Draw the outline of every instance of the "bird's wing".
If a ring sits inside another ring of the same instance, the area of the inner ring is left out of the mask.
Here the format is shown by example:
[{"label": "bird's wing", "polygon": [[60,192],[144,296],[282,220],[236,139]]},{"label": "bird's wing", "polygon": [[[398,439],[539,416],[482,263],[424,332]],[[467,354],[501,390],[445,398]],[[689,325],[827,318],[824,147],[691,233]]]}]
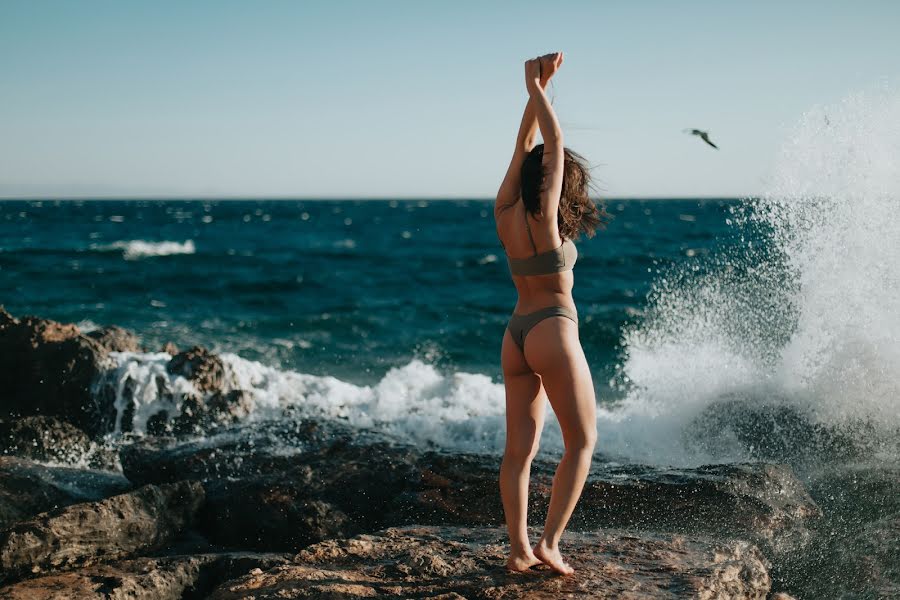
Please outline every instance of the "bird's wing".
[{"label": "bird's wing", "polygon": [[717,145],[710,141],[710,140],[707,134],[705,133],[704,133],[699,136],[704,140],[702,141],[704,141],[711,146],[716,149],[719,149]]}]

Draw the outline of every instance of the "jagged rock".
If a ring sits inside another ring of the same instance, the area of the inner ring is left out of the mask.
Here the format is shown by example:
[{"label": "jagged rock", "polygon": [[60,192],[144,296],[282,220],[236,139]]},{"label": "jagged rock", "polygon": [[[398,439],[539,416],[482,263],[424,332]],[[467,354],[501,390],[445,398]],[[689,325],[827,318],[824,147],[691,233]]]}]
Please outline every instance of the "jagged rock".
[{"label": "jagged rock", "polygon": [[503,529],[415,527],[393,528],[371,535],[362,535],[350,540],[329,540],[310,547],[295,556],[294,563],[226,582],[211,594],[208,600],[332,598],[502,598],[555,599],[564,597],[644,599],[681,597],[763,599],[771,588],[765,560],[756,548],[743,541],[716,542],[678,536],[635,535],[616,530],[584,534],[566,534],[561,547],[576,571],[575,576],[556,577],[543,565],[527,573],[510,573],[505,570],[506,533]]},{"label": "jagged rock", "polygon": [[0,420],[0,454],[17,456],[39,461],[87,465],[94,468],[114,469],[118,467],[118,456],[113,451],[92,441],[85,432],[70,424],[55,417],[39,416],[31,416],[8,420]]},{"label": "jagged rock", "polygon": [[128,557],[138,551],[158,548],[169,542],[191,522],[204,497],[202,486],[196,482],[179,482],[160,486],[148,485],[136,490],[95,502],[83,503],[44,513],[0,532],[0,580],[10,580],[27,574],[91,564],[103,560],[111,560]]},{"label": "jagged rock", "polygon": [[865,462],[830,466],[811,476],[810,492],[822,507],[824,516],[813,530],[812,543],[802,552],[788,555],[773,573],[778,587],[795,591],[799,597],[882,598],[900,597],[900,468],[890,460],[883,462],[870,460]]},{"label": "jagged rock", "polygon": [[153,428],[158,432],[172,433],[177,435],[200,434],[212,431],[222,426],[230,426],[238,423],[252,412],[255,405],[251,394],[243,390],[232,390],[227,392],[217,391],[204,398],[191,395],[183,398],[180,414],[169,422],[162,425],[158,424]]},{"label": "jagged rock", "polygon": [[334,537],[343,537],[360,529],[349,517],[338,508],[312,494],[309,478],[310,472],[301,468],[294,476],[265,477],[233,481],[223,480],[209,482],[205,485],[207,500],[199,519],[198,528],[210,542],[228,547],[267,550],[295,551],[311,543]]},{"label": "jagged rock", "polygon": [[241,553],[205,554],[189,556],[171,556],[152,558],[139,558],[83,568],[78,570],[49,575],[17,583],[0,589],[0,600],[181,600],[185,598],[200,598],[220,583],[248,573],[289,563],[289,555]]},{"label": "jagged rock", "polygon": [[165,483],[187,478],[202,480],[249,477],[279,472],[295,467],[301,455],[333,447],[387,440],[384,436],[332,422],[307,419],[291,420],[287,419],[248,424],[208,436],[201,440],[180,441],[175,438],[146,438],[121,448],[119,454],[125,475],[136,484]]},{"label": "jagged rock", "polygon": [[824,469],[810,476],[808,486],[810,494],[822,507],[823,511],[828,515],[840,515],[840,528],[863,527],[868,522],[900,513],[900,465],[889,462],[884,463],[869,460],[864,462],[840,465]]},{"label": "jagged rock", "polygon": [[[206,485],[212,499],[209,511],[231,517],[234,532],[251,532],[256,522],[242,522],[266,493],[276,489],[299,502],[319,501],[348,517],[330,534],[350,535],[391,525],[414,523],[497,526],[504,522],[497,484],[500,456],[422,452],[408,446],[338,435],[335,441],[320,438],[321,429],[307,423],[304,427],[289,428],[290,435],[251,436],[241,443],[239,434],[166,448],[135,446],[122,451],[124,473],[137,482],[174,480],[188,476],[211,481],[225,477],[242,479],[240,483]],[[596,462],[572,520],[572,527],[588,530],[598,527],[627,527],[650,531],[690,532],[749,539],[773,554],[801,548],[809,540],[808,522],[821,515],[818,507],[787,467],[762,463],[714,465],[690,469],[667,469],[644,466],[618,466]],[[536,525],[542,521],[548,503],[555,463],[540,459],[533,464],[530,515]],[[273,509],[270,520],[272,529],[314,531],[321,529],[292,521],[302,513]],[[287,549],[292,546],[251,546],[260,549]],[[221,542],[230,545],[247,538],[244,533],[238,538]]]},{"label": "jagged rock", "polygon": [[129,338],[117,328],[91,337],[81,333],[77,326],[34,317],[14,318],[0,307],[0,381],[0,392],[4,397],[0,417],[5,418],[33,415],[57,416],[83,430],[94,437],[111,430],[115,419],[115,408],[108,398],[95,398],[91,393],[92,383],[104,367],[109,352],[130,345]]},{"label": "jagged rock", "polygon": [[900,513],[864,525],[838,530],[832,529],[817,537],[808,550],[782,569],[781,577],[785,579],[801,598],[900,598]]},{"label": "jagged rock", "polygon": [[136,352],[140,350],[139,341],[135,334],[123,328],[114,325],[87,332],[85,335],[97,341],[109,351],[124,352]]},{"label": "jagged rock", "polygon": [[[650,531],[688,532],[749,539],[775,554],[796,550],[810,541],[809,522],[821,516],[821,511],[787,466],[762,463],[711,465],[688,469],[661,468],[639,465],[613,465],[595,462],[572,519],[572,527],[588,530],[597,527],[624,527]],[[503,522],[502,504],[496,491],[497,459],[480,456],[429,452],[418,461],[419,487],[398,506],[399,514],[391,517],[395,523],[414,522],[494,525]],[[531,505],[529,512],[537,524],[547,510],[555,463],[537,460],[532,469]]]},{"label": "jagged rock", "polygon": [[221,390],[229,383],[224,365],[220,358],[205,348],[197,346],[190,349],[176,354],[167,365],[168,372],[179,375],[191,381],[199,391],[212,392]]},{"label": "jagged rock", "polygon": [[11,526],[18,521],[29,519],[40,513],[82,502],[98,500],[127,491],[132,484],[120,474],[102,471],[61,467],[48,467],[24,459],[12,457],[0,457],[0,529]]},{"label": "jagged rock", "polygon": [[178,347],[172,342],[170,341],[164,344],[161,350],[161,352],[167,353],[173,357],[179,353]]},{"label": "jagged rock", "polygon": [[797,468],[828,461],[845,461],[861,455],[872,453],[871,442],[878,439],[876,435],[852,434],[817,422],[813,416],[788,402],[781,402],[776,398],[740,398],[724,399],[709,406],[686,428],[684,434],[686,445],[697,448],[711,455],[726,456],[739,453],[753,460],[772,462],[786,462]]}]

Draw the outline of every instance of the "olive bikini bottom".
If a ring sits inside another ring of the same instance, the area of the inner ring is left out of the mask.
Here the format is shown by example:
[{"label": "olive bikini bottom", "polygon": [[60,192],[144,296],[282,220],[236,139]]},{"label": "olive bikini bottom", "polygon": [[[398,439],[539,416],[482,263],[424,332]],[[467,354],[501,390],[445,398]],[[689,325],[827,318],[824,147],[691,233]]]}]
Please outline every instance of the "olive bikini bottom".
[{"label": "olive bikini bottom", "polygon": [[563,306],[551,306],[526,314],[512,314],[508,324],[508,328],[511,334],[513,340],[520,349],[524,352],[524,345],[525,339],[530,330],[541,321],[548,318],[558,316],[567,318],[578,324],[577,313],[573,310]]}]

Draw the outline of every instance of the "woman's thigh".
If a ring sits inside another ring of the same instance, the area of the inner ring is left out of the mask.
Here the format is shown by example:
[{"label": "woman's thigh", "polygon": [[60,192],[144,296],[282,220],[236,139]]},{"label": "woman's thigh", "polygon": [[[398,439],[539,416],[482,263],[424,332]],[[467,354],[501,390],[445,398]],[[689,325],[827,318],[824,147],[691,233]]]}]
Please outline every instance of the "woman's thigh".
[{"label": "woman's thigh", "polygon": [[528,334],[525,346],[525,354],[527,362],[535,372],[539,374],[544,388],[561,427],[566,443],[593,443],[596,437],[596,402],[591,373],[578,337],[577,324],[564,317],[551,317],[538,323]]},{"label": "woman's thigh", "polygon": [[532,455],[537,452],[540,434],[543,427],[546,408],[547,395],[543,387],[541,377],[534,373],[526,362],[521,351],[512,339],[510,332],[506,330],[501,351],[501,358],[506,396],[507,451],[525,456]]}]

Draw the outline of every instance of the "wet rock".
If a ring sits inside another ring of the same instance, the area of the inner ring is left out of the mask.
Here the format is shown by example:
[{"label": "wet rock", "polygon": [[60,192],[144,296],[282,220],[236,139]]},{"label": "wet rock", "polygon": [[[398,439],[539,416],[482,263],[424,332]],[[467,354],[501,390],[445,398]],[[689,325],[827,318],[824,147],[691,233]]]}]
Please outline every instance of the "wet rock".
[{"label": "wet rock", "polygon": [[11,457],[0,457],[0,529],[10,526],[17,522],[29,519],[40,513],[82,502],[94,501],[125,492],[133,486],[121,474],[102,471],[61,467],[49,467],[27,460]]},{"label": "wet rock", "polygon": [[101,561],[125,558],[139,551],[158,548],[169,542],[191,522],[204,497],[202,486],[195,482],[181,482],[160,486],[148,485],[136,490],[94,502],[77,504],[38,515],[30,520],[20,522],[0,532],[0,579],[8,580],[45,571],[87,565]]},{"label": "wet rock", "polygon": [[135,334],[123,328],[113,325],[94,330],[86,333],[86,336],[95,340],[102,346],[109,351],[122,352],[136,352],[140,351],[139,340]]},{"label": "wet rock", "polygon": [[228,378],[224,364],[219,357],[205,348],[198,346],[176,354],[167,365],[168,373],[179,375],[191,381],[199,391],[214,392],[229,386],[230,382]]},{"label": "wet rock", "polygon": [[[572,519],[572,526],[584,530],[600,527],[624,527],[650,531],[687,532],[748,539],[774,554],[796,550],[808,542],[810,537],[809,523],[822,515],[820,509],[787,466],[762,463],[710,465],[689,469],[676,469],[634,465],[618,466],[595,462]],[[499,459],[474,455],[427,453],[418,461],[419,487],[413,494],[405,497],[393,522],[415,522],[494,525],[503,523],[502,506],[496,487]],[[533,466],[529,513],[536,525],[547,511],[555,463],[536,460]]]},{"label": "wet rock", "polygon": [[13,418],[32,415],[56,416],[74,425],[94,437],[111,430],[115,417],[115,409],[110,401],[95,398],[91,393],[92,383],[107,363],[108,352],[131,344],[117,328],[91,337],[81,333],[77,326],[34,317],[14,318],[0,307],[0,392],[4,397],[0,418]]},{"label": "wet rock", "polygon": [[172,356],[178,355],[179,351],[178,347],[171,341],[165,343],[161,349],[161,351]]},{"label": "wet rock", "polygon": [[233,425],[240,422],[251,413],[255,405],[252,395],[244,390],[232,390],[228,391],[217,391],[205,397],[190,395],[183,397],[180,414],[166,424],[154,426],[155,432],[163,432],[178,435],[201,434],[213,431],[219,427]]},{"label": "wet rock", "polygon": [[829,531],[824,535],[818,535],[809,550],[781,569],[780,577],[786,580],[800,598],[900,598],[900,513],[868,523],[861,527]]},{"label": "wet rock", "polygon": [[[237,388],[234,376],[218,356],[206,349],[199,346],[174,355],[160,354],[124,357],[118,369],[106,372],[94,386],[95,396],[103,402],[122,407],[118,426],[120,431],[128,432],[136,429],[157,436],[173,435],[178,436],[207,435],[242,422],[255,408],[254,398],[251,392]],[[153,415],[138,414],[137,409],[145,404],[147,396],[155,398],[158,409]],[[144,422],[137,428],[135,423],[138,417]]]},{"label": "wet rock", "polygon": [[565,597],[640,598],[667,598],[680,597],[764,599],[771,584],[764,559],[758,550],[746,542],[735,541],[720,543],[678,536],[635,535],[614,530],[583,534],[567,534],[561,547],[577,572],[571,577],[556,577],[543,565],[527,573],[510,573],[505,570],[506,532],[499,528],[405,527],[393,528],[371,535],[362,535],[350,540],[329,540],[305,549],[295,557],[294,563],[226,582],[209,596],[210,600],[387,597],[550,599]]},{"label": "wet rock", "polygon": [[270,569],[289,562],[289,555],[241,553],[203,554],[191,556],[171,556],[151,558],[139,558],[94,566],[72,571],[49,575],[17,583],[0,589],[0,600],[125,600],[181,600],[185,598],[200,598],[217,585],[255,570]]},{"label": "wet rock", "polygon": [[821,506],[826,515],[840,515],[840,522],[837,526],[842,528],[861,527],[868,522],[900,513],[900,465],[888,462],[868,461],[864,462],[830,466],[810,475],[808,486],[811,495]]},{"label": "wet rock", "polygon": [[[210,509],[231,519],[235,531],[253,531],[254,522],[240,523],[267,491],[275,489],[299,502],[320,501],[344,515],[340,527],[330,533],[348,535],[394,525],[413,523],[498,526],[504,521],[497,483],[500,456],[424,452],[402,445],[340,435],[321,435],[331,427],[307,421],[281,436],[273,433],[286,424],[269,424],[269,436],[228,437],[165,448],[142,446],[122,450],[124,473],[137,482],[175,480],[190,476],[210,482],[224,477],[241,479],[241,483],[206,485],[213,498]],[[625,527],[651,531],[688,532],[749,539],[774,555],[802,547],[809,539],[808,523],[821,512],[788,467],[763,463],[714,465],[691,469],[670,469],[595,463],[571,525],[587,531],[598,527]],[[534,524],[541,523],[548,504],[555,462],[542,460],[533,463],[530,514]],[[300,515],[283,510],[270,513],[271,525],[274,529],[316,531],[320,529],[293,521]],[[288,549],[284,546],[251,546],[262,549]]]},{"label": "wet rock", "polygon": [[734,399],[724,399],[711,405],[698,416],[685,431],[686,443],[711,455],[720,456],[742,455],[752,460],[788,463],[797,468],[826,461],[843,461],[871,452],[870,441],[878,438],[870,432],[861,431],[853,433],[829,427],[816,421],[810,414],[791,404],[774,399],[741,397]]},{"label": "wet rock", "polygon": [[39,461],[86,465],[93,468],[110,469],[118,468],[118,455],[108,448],[91,440],[85,432],[70,424],[55,417],[39,416],[30,416],[11,420],[0,420],[0,454],[17,456]]},{"label": "wet rock", "polygon": [[812,543],[802,552],[786,556],[772,573],[778,587],[795,592],[800,597],[884,598],[900,596],[900,483],[900,467],[889,462],[867,461],[843,465],[832,465],[811,476],[810,492],[822,507],[824,515],[813,530]]},{"label": "wet rock", "polygon": [[207,483],[205,487],[207,500],[199,519],[198,528],[209,541],[226,547],[286,551],[296,551],[311,543],[334,537],[343,537],[361,530],[341,509],[311,493],[309,469],[298,469],[281,475],[233,481],[220,480]]},{"label": "wet rock", "polygon": [[300,464],[301,456],[333,447],[344,447],[356,443],[364,444],[385,439],[384,436],[332,422],[309,419],[292,420],[287,419],[248,424],[211,435],[201,440],[181,441],[173,437],[147,438],[121,448],[119,454],[125,475],[136,484],[164,483],[185,479],[211,480],[223,478],[253,477],[288,470]]}]

